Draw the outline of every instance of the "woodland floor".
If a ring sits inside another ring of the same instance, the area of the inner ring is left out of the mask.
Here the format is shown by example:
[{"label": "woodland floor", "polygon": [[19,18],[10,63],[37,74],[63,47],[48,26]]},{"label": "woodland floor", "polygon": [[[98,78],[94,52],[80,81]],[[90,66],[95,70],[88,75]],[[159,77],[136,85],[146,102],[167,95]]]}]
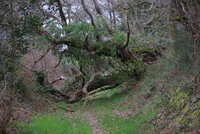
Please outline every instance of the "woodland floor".
[{"label": "woodland floor", "polygon": [[50,99],[48,95],[44,96],[34,96],[34,99],[28,102],[24,102],[16,103],[15,106],[13,120],[10,127],[10,134],[157,134],[155,133],[163,134],[168,133],[199,134],[200,132],[199,125],[200,127],[200,96],[199,98],[200,84],[192,82],[196,76],[189,72],[194,72],[194,70],[188,69],[184,70],[177,75],[177,70],[173,70],[177,66],[170,65],[166,59],[165,61],[160,61],[156,64],[151,66],[146,74],[145,78],[136,85],[130,85],[127,88],[123,86],[97,94],[92,97],[90,102],[84,107],[84,100],[82,100],[73,104],[68,104],[64,101],[60,101],[56,102],[53,98]]}]

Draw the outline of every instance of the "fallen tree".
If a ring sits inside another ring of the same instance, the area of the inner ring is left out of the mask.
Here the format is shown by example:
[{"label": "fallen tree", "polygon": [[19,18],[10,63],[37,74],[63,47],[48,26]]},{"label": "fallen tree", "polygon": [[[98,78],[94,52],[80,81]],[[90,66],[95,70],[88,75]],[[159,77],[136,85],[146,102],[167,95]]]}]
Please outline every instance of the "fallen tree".
[{"label": "fallen tree", "polygon": [[[62,4],[60,0],[56,0],[58,8],[59,14],[61,18],[51,22],[51,26],[48,27],[49,24],[45,24],[47,28],[42,27],[42,25],[37,26],[34,30],[39,36],[44,38],[49,44],[48,47],[44,53],[39,59],[34,62],[33,68],[48,52],[52,51],[55,53],[60,54],[60,60],[56,67],[60,64],[63,59],[70,63],[74,61],[76,65],[71,64],[70,67],[74,73],[74,81],[70,83],[72,85],[65,91],[55,90],[50,92],[53,94],[59,94],[63,97],[69,102],[74,102],[83,98],[88,95],[91,95],[101,91],[106,90],[112,89],[122,84],[128,80],[139,80],[144,72],[146,68],[146,64],[150,64],[155,61],[157,56],[161,55],[161,52],[156,48],[145,48],[145,50],[141,50],[133,46],[137,44],[137,40],[135,36],[131,35],[130,28],[129,15],[126,15],[126,31],[122,31],[110,28],[107,22],[99,5],[97,0],[94,0],[94,8],[97,12],[98,16],[94,16],[90,11],[86,5],[84,0],[81,0],[82,7],[85,12],[89,17],[90,23],[83,21],[76,23],[71,23],[67,24]],[[43,14],[47,14],[47,17],[52,17],[52,15],[46,13],[38,2],[36,5],[40,9]],[[67,50],[60,52],[59,50],[64,46],[62,45],[67,45]],[[64,80],[59,78],[51,82],[52,84],[59,80]],[[58,17],[53,16],[53,20]],[[98,71],[98,76],[94,76]],[[42,24],[39,22],[37,22],[37,24]],[[52,31],[52,27],[55,28]]]}]

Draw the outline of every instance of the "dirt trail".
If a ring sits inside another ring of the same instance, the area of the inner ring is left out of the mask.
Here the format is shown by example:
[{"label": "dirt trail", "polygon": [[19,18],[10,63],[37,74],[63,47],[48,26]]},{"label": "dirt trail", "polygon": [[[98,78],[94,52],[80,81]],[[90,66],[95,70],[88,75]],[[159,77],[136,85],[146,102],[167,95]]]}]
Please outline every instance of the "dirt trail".
[{"label": "dirt trail", "polygon": [[93,134],[103,134],[103,130],[100,128],[98,124],[99,124],[97,119],[95,118],[93,113],[87,112],[86,111],[86,115],[88,116],[88,119],[92,128],[93,132]]}]

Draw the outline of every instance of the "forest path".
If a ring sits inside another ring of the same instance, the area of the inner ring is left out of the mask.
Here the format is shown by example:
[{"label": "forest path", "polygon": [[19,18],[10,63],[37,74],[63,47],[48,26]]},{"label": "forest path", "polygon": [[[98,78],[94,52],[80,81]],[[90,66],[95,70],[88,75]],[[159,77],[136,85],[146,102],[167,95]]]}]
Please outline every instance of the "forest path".
[{"label": "forest path", "polygon": [[95,115],[93,113],[86,111],[86,115],[88,116],[88,121],[89,121],[91,128],[92,126],[93,134],[103,134],[103,130],[100,128],[99,123],[97,118],[95,118]]}]

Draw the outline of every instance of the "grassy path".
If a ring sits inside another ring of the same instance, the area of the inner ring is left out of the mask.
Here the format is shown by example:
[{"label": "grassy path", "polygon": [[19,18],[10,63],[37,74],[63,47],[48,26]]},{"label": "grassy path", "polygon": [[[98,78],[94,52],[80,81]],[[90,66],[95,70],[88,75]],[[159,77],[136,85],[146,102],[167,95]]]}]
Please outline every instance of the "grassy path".
[{"label": "grassy path", "polygon": [[86,111],[86,115],[88,116],[88,120],[90,123],[91,128],[92,126],[93,134],[103,134],[103,131],[100,127],[97,119],[95,118],[93,113],[87,112]]},{"label": "grassy path", "polygon": [[29,122],[31,123],[21,125],[21,134],[80,134],[108,134],[106,133],[113,134],[136,134],[146,130],[150,128],[148,125],[144,124],[147,120],[151,119],[154,114],[155,114],[155,110],[147,105],[141,104],[140,109],[138,105],[137,97],[129,96],[129,97],[121,95],[116,95],[109,98],[101,99],[97,99],[92,101],[87,104],[87,108],[83,109],[83,102],[79,102],[72,105],[70,109],[76,111],[72,113],[64,110],[67,104],[64,102],[59,102],[56,107],[63,107],[55,110],[57,111],[50,110],[41,115],[37,115]]}]

